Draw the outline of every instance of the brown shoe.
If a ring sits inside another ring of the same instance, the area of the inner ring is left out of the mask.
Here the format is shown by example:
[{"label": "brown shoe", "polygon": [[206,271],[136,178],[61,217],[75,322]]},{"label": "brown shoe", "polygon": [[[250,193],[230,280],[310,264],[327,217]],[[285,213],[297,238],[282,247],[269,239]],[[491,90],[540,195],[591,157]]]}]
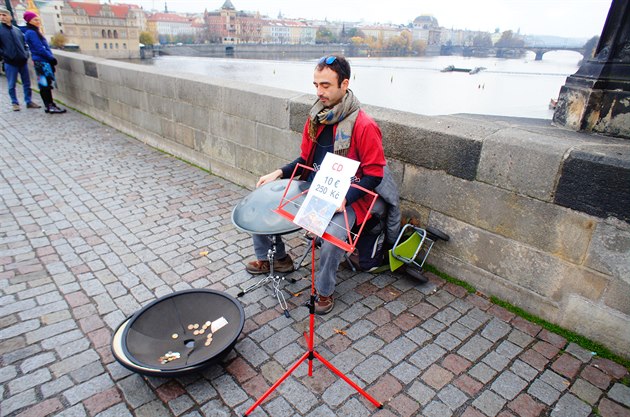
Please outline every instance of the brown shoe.
[{"label": "brown shoe", "polygon": [[12,107],[13,111],[20,111],[20,107],[19,104],[12,104]]},{"label": "brown shoe", "polygon": [[292,258],[287,254],[283,259],[280,259],[274,260],[274,272],[278,272],[287,273],[294,271],[294,267]]},{"label": "brown shoe", "polygon": [[270,272],[270,266],[269,261],[267,261],[256,260],[250,262],[246,265],[246,269],[248,273],[255,274],[265,274]]},{"label": "brown shoe", "polygon": [[29,109],[38,109],[42,106],[34,102],[30,102],[25,106]]},{"label": "brown shoe", "polygon": [[322,315],[327,314],[333,310],[334,306],[334,300],[332,295],[328,297],[319,295],[315,303],[315,314]]}]

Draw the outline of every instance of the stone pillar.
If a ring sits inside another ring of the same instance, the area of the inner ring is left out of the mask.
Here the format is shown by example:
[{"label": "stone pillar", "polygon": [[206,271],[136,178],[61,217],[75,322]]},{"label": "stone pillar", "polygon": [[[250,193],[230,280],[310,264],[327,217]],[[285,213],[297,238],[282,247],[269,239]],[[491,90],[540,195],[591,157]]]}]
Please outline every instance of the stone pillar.
[{"label": "stone pillar", "polygon": [[567,78],[565,85],[561,88],[556,109],[553,118],[554,124],[578,131],[586,131],[600,133],[606,135],[630,139],[630,0],[613,0],[594,57],[587,57],[577,72]]}]

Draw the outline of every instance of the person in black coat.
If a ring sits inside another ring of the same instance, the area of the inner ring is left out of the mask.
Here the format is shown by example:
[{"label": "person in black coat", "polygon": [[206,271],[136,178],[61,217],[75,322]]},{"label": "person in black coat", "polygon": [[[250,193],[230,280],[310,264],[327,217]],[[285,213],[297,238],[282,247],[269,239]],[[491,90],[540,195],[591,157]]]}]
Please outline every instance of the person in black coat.
[{"label": "person in black coat", "polygon": [[42,33],[42,26],[41,21],[38,15],[31,11],[24,12],[24,19],[27,23],[26,29],[24,35],[29,48],[34,65],[35,72],[37,76],[40,95],[43,101],[46,113],[60,114],[67,111],[58,107],[53,100],[52,91],[53,87],[56,83],[55,76],[55,68],[57,61],[52,52],[45,38]]}]

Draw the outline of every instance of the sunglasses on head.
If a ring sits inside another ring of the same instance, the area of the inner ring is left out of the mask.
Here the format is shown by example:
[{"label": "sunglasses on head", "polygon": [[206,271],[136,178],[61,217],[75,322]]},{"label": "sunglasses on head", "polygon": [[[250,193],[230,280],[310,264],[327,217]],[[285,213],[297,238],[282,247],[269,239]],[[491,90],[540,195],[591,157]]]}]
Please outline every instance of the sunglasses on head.
[{"label": "sunglasses on head", "polygon": [[329,56],[327,57],[325,56],[321,58],[320,59],[318,63],[319,64],[321,64],[325,63],[326,65],[330,65],[334,63],[336,61],[337,57],[335,56]]}]

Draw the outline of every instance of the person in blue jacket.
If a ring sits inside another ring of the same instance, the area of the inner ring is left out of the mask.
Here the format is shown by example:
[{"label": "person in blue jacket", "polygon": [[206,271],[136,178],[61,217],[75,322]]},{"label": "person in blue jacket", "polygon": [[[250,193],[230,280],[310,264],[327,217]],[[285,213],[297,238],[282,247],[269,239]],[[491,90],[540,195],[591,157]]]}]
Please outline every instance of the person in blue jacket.
[{"label": "person in blue jacket", "polygon": [[20,111],[20,106],[16,91],[17,80],[19,75],[22,81],[24,94],[24,98],[27,108],[38,108],[42,107],[31,101],[31,86],[28,68],[28,52],[25,45],[24,36],[18,27],[12,25],[12,16],[7,8],[0,6],[0,56],[4,62],[4,68],[8,83],[8,90],[12,105],[13,111]]},{"label": "person in blue jacket", "polygon": [[64,113],[67,111],[58,107],[53,100],[52,93],[52,89],[56,82],[55,77],[55,68],[57,61],[52,52],[41,30],[42,25],[41,20],[37,14],[31,11],[24,12],[24,19],[27,24],[24,35],[29,48],[34,65],[35,72],[37,76],[40,95],[44,104],[45,112],[56,114]]}]

